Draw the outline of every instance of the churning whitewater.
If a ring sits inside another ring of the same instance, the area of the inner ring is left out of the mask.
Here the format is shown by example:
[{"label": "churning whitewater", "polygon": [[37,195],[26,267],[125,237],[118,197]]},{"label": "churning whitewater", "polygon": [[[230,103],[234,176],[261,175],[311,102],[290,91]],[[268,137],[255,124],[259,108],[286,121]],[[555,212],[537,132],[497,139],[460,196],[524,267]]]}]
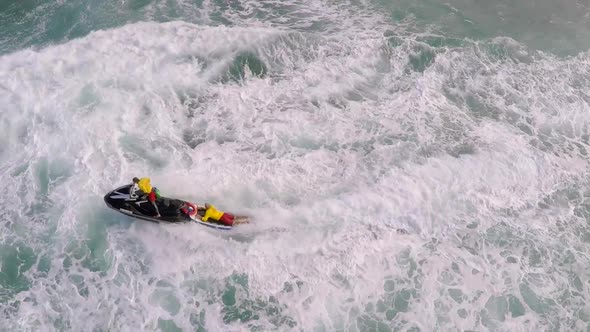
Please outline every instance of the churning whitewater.
[{"label": "churning whitewater", "polygon": [[[312,0],[274,1],[135,1],[107,5],[82,0],[0,4],[0,247],[0,331],[590,331],[590,224],[590,55],[587,43],[587,6],[553,8],[549,3],[532,11],[524,4],[492,3],[379,1],[343,2]],[[224,210],[252,216],[253,222],[225,232],[195,224],[156,224],[124,216],[109,209],[103,201],[104,194],[136,177],[149,177],[163,195],[199,203],[210,202]],[[533,20],[552,11],[552,22]],[[516,18],[530,18],[530,26]]]}]

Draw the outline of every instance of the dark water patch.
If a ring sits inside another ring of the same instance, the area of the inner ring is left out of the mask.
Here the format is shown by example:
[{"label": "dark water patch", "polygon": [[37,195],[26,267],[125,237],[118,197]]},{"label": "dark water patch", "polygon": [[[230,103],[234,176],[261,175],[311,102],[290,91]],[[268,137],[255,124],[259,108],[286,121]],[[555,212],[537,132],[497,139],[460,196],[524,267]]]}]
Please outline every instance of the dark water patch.
[{"label": "dark water patch", "polygon": [[462,39],[442,36],[432,35],[422,35],[416,37],[416,41],[424,43],[434,48],[456,48],[463,47],[467,45],[466,41]]},{"label": "dark water patch", "polygon": [[173,320],[168,320],[160,318],[158,320],[158,328],[163,332],[180,332],[183,330],[177,326],[174,322]]},{"label": "dark water patch", "polygon": [[[86,211],[78,216],[79,220],[84,220],[79,231],[79,237],[74,236],[65,249],[65,255],[62,263],[63,269],[69,269],[75,266],[84,268],[91,272],[95,272],[102,275],[111,269],[114,259],[110,249],[108,238],[108,229],[115,225],[128,225],[132,222],[131,218],[125,217],[102,206],[96,207],[96,203],[84,203],[82,211]],[[86,283],[81,281],[80,285],[85,284]],[[80,287],[80,291],[85,287]]]},{"label": "dark water patch", "polygon": [[[24,16],[15,20],[13,24],[9,24],[3,27],[12,35],[17,36],[24,35],[17,39],[10,40],[2,46],[0,50],[11,50],[18,48],[37,45],[44,46],[53,43],[59,43],[85,36],[99,27],[112,26],[108,20],[99,20],[93,17],[91,13],[96,14],[109,7],[109,5],[89,3],[83,0],[73,1],[49,3],[41,0],[35,8],[30,8]],[[120,23],[125,22],[122,19]]]},{"label": "dark water patch", "polygon": [[403,38],[398,36],[392,35],[388,35],[384,34],[387,38],[387,45],[392,48],[400,47],[401,46],[405,43]]},{"label": "dark water patch", "polygon": [[245,8],[243,6],[241,1],[237,0],[213,0],[212,2],[216,7],[219,10],[223,12],[229,11],[229,10],[237,12],[246,12]]},{"label": "dark water patch", "polygon": [[214,0],[212,3],[213,12],[208,17],[216,23],[228,26],[236,24],[236,18],[243,20],[253,20],[262,21],[270,23],[274,26],[286,27],[292,31],[307,31],[315,33],[322,32],[337,28],[334,23],[328,18],[324,17],[323,13],[314,8],[310,8],[304,3],[280,2],[265,0],[257,1],[255,5],[249,3],[236,0],[225,1],[219,0]]},{"label": "dark water patch", "polygon": [[0,54],[14,51],[27,47],[41,48],[52,44],[66,42],[73,39],[86,36],[93,31],[112,28],[145,19],[146,15],[143,11],[150,4],[150,0],[137,0],[118,2],[107,2],[84,0],[58,1],[41,1],[26,0],[22,1],[3,1],[4,6],[0,8],[0,29],[3,33],[0,37]]},{"label": "dark water patch", "polygon": [[[194,327],[195,327],[197,332],[206,332],[205,325],[205,310],[203,309],[198,312],[198,313],[194,312],[190,314],[190,319],[189,317],[190,324]],[[197,302],[195,307],[199,307],[199,302]]]},{"label": "dark water patch", "polygon": [[85,27],[82,22],[83,18],[83,14],[80,2],[64,2],[62,5],[56,8],[54,14],[57,19],[48,20],[44,27],[45,37],[49,40],[60,42],[83,36],[91,31],[88,26]]},{"label": "dark water patch", "polygon": [[25,16],[26,14],[45,2],[46,1],[40,0],[24,0],[14,1],[9,0],[0,2],[0,15],[4,15],[12,20],[16,20]]},{"label": "dark water patch", "polygon": [[159,288],[153,292],[150,296],[150,302],[157,305],[167,312],[172,316],[176,316],[180,312],[181,306],[180,300],[177,297],[172,290],[164,288]]},{"label": "dark water patch", "polygon": [[91,114],[102,101],[102,99],[97,88],[94,84],[85,84],[79,91],[78,97],[75,101],[74,105],[71,106],[75,111],[86,115]]},{"label": "dark water patch", "polygon": [[460,289],[456,288],[451,288],[447,290],[449,295],[456,303],[461,304],[465,299],[465,297],[463,293]]},{"label": "dark water patch", "polygon": [[490,296],[485,304],[485,308],[490,318],[497,321],[504,322],[508,313],[508,302],[504,296]]},{"label": "dark water patch", "polygon": [[[223,306],[222,312],[224,324],[230,324],[236,322],[247,323],[248,327],[256,329],[263,327],[256,323],[262,315],[272,324],[277,328],[285,329],[294,328],[297,324],[294,319],[282,312],[288,307],[280,302],[273,295],[266,298],[252,298],[249,292],[249,284],[247,275],[239,274],[234,274],[226,279],[225,286],[220,295]],[[285,292],[293,292],[293,286],[289,288],[285,288]]]},{"label": "dark water patch", "polygon": [[107,238],[107,224],[102,222],[102,220],[98,220],[88,224],[87,239],[83,243],[88,249],[88,253],[83,257],[82,266],[93,272],[105,272],[109,270],[111,266],[113,258],[109,254],[109,246]]},{"label": "dark water patch", "polygon": [[51,256],[48,254],[44,254],[43,256],[39,257],[37,264],[35,273],[35,277],[47,277],[48,274],[51,268]]},{"label": "dark water patch", "polygon": [[176,94],[178,101],[183,107],[187,118],[192,119],[199,116],[205,114],[209,98],[201,94],[197,91],[177,91]]},{"label": "dark water patch", "polygon": [[349,107],[349,103],[347,100],[340,96],[330,96],[326,101],[327,104],[333,107],[337,108],[341,110],[345,110]]},{"label": "dark water patch", "polygon": [[[52,191],[66,181],[73,174],[71,161],[57,158],[50,161],[47,157],[41,157],[34,163],[26,163],[16,168],[13,174],[20,183],[16,190],[15,194],[23,197],[30,193],[30,182],[25,180],[25,172],[31,173],[35,189],[35,199],[14,207],[20,212],[16,213],[9,212],[10,216],[9,220],[13,221],[19,230],[15,229],[19,235],[26,238],[40,236],[43,238],[48,238],[52,236],[54,228],[54,222],[59,215],[59,211],[55,211],[56,203],[51,197]],[[33,228],[33,223],[37,226]]]},{"label": "dark water patch", "polygon": [[451,129],[448,127],[439,127],[437,123],[437,127],[434,128],[434,138],[428,141],[420,143],[416,151],[417,155],[424,158],[437,158],[445,155],[449,155],[455,158],[460,158],[466,155],[475,155],[478,150],[478,143],[477,139],[470,137],[469,135],[470,128],[466,125],[456,130]]},{"label": "dark water patch", "polygon": [[68,276],[68,280],[76,287],[78,294],[79,295],[85,298],[88,298],[89,294],[88,287],[85,282],[84,277],[81,275],[76,274],[72,274]]},{"label": "dark water patch", "polygon": [[231,27],[235,25],[236,24],[229,19],[225,17],[225,13],[223,11],[216,8],[209,13],[209,19],[213,21],[215,24],[224,26]]},{"label": "dark water patch", "polygon": [[161,142],[154,140],[150,142],[143,139],[137,136],[133,136],[124,136],[119,139],[119,144],[125,158],[132,161],[142,159],[151,165],[156,168],[164,168],[170,161],[167,155],[170,153],[165,146],[163,147]]},{"label": "dark water patch", "polygon": [[494,40],[481,43],[476,46],[478,50],[483,52],[491,61],[510,61],[514,63],[533,63],[533,57],[529,55],[529,51],[522,45],[516,42],[506,38],[500,38]]},{"label": "dark water patch", "polygon": [[543,315],[547,314],[551,311],[552,307],[555,303],[553,300],[541,297],[530,287],[528,283],[524,282],[519,285],[520,293],[523,299],[526,304],[530,309],[538,314]]},{"label": "dark water patch", "polygon": [[520,299],[513,295],[509,295],[508,298],[509,311],[510,311],[512,318],[520,317],[525,315],[526,311]]},{"label": "dark water patch", "polygon": [[462,156],[463,155],[472,155],[476,153],[476,148],[474,144],[473,143],[465,142],[467,143],[463,143],[457,144],[447,148],[446,150],[448,154],[456,158],[458,158]]},{"label": "dark water patch", "polygon": [[575,216],[585,219],[588,224],[590,224],[590,200],[585,200],[585,201],[576,206],[573,211]]},{"label": "dark water patch", "polygon": [[482,118],[489,118],[498,121],[502,119],[503,115],[503,111],[497,107],[489,104],[485,101],[485,97],[483,98],[477,94],[470,93],[466,96],[465,101],[466,105],[475,117]]},{"label": "dark water patch", "polygon": [[236,56],[229,67],[226,73],[222,75],[221,80],[222,83],[235,82],[242,82],[249,73],[255,77],[262,78],[266,76],[268,70],[266,65],[256,54],[249,52],[243,52]]},{"label": "dark water patch", "polygon": [[359,330],[363,331],[367,331],[388,332],[392,330],[384,321],[371,317],[370,315],[364,314],[357,318],[357,326]]},{"label": "dark water patch", "polygon": [[183,140],[191,149],[194,149],[201,144],[205,142],[206,142],[206,126],[205,128],[198,130],[200,129],[185,129],[182,134]]},{"label": "dark water patch", "polygon": [[0,1],[0,31],[4,31],[0,37],[0,54],[10,51],[14,48],[13,44],[23,43],[23,40],[29,39],[35,28],[35,24],[38,18],[31,18],[31,17],[37,8],[41,8],[46,1],[42,0],[30,0],[14,1],[9,0],[5,1]]},{"label": "dark water patch", "polygon": [[129,9],[134,11],[139,10],[151,4],[152,0],[127,0],[129,1],[125,1],[125,3]]},{"label": "dark water patch", "polygon": [[35,264],[37,257],[32,248],[22,243],[7,244],[0,245],[0,262],[1,266],[0,275],[0,303],[5,303],[13,299],[15,295],[30,288],[31,286],[31,280],[24,275]]},{"label": "dark water patch", "polygon": [[47,158],[41,158],[36,166],[37,182],[37,187],[39,191],[38,194],[44,197],[47,197],[49,192],[49,184],[50,180],[49,175],[49,163]]},{"label": "dark water patch", "polygon": [[373,0],[378,7],[382,7],[385,11],[390,13],[391,19],[395,22],[400,22],[405,24],[412,23],[416,24],[410,28],[423,32],[426,27],[443,35],[449,36],[460,39],[467,38],[477,39],[489,36],[482,30],[481,26],[472,20],[469,16],[448,4],[430,0],[420,0],[416,1],[404,0],[385,1],[383,0]]},{"label": "dark water patch", "polygon": [[587,28],[588,21],[586,13],[590,10],[589,3],[570,1],[570,2],[543,0],[532,2],[507,0],[487,1],[452,0],[443,3],[432,0],[395,0],[391,1],[373,0],[377,7],[390,14],[391,20],[395,23],[401,23],[411,31],[422,33],[425,29],[437,34],[447,36],[461,40],[482,40],[490,38],[507,36],[520,41],[532,48],[554,53],[560,56],[572,55],[587,50],[590,46],[590,32]]},{"label": "dark water patch", "polygon": [[409,56],[409,64],[412,70],[418,72],[423,72],[433,64],[436,56],[436,52],[431,48],[427,46],[420,45],[416,45],[413,52]]}]

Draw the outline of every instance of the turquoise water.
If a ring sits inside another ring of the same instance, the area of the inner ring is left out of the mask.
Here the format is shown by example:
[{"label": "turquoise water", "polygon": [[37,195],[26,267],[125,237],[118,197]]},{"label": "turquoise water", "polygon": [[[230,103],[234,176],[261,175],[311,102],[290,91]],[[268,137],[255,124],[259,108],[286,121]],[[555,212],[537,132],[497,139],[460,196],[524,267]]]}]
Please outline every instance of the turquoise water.
[{"label": "turquoise water", "polygon": [[[0,170],[4,190],[0,194],[0,331],[590,331],[589,281],[590,203],[590,111],[589,8],[584,2],[542,1],[268,1],[5,1],[0,4]],[[136,221],[107,209],[101,196],[135,176],[149,176],[165,195],[214,204],[229,211],[253,215],[255,223],[223,233],[195,225],[157,225]]]}]

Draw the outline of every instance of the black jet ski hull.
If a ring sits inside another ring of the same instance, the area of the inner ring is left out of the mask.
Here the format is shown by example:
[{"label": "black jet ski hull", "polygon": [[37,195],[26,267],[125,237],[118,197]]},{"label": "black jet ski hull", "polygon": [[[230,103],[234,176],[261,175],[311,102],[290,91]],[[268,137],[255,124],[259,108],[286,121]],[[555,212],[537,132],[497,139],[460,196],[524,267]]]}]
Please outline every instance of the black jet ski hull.
[{"label": "black jet ski hull", "polygon": [[[228,230],[233,227],[212,222],[204,222],[196,218],[192,218],[180,210],[183,206],[192,204],[186,201],[164,197],[160,197],[156,203],[160,212],[161,218],[155,218],[156,212],[152,204],[145,199],[132,198],[130,194],[131,185],[125,185],[111,191],[104,196],[105,204],[110,208],[118,212],[128,216],[156,223],[181,223],[196,222],[202,225],[218,229]],[[199,214],[202,216],[204,212],[199,210]]]}]

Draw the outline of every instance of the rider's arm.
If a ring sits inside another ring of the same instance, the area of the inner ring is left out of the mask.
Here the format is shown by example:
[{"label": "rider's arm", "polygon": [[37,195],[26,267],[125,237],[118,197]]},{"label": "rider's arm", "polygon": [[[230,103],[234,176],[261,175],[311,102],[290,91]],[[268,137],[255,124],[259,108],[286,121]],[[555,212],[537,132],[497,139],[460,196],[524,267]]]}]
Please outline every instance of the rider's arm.
[{"label": "rider's arm", "polygon": [[155,201],[154,201],[152,202],[151,202],[155,209],[158,215],[160,215],[159,210]]},{"label": "rider's arm", "polygon": [[154,207],[154,208],[156,211],[157,215],[160,215],[159,210],[156,203],[156,195],[154,191],[152,191],[152,192],[148,194],[148,201],[150,201]]}]

